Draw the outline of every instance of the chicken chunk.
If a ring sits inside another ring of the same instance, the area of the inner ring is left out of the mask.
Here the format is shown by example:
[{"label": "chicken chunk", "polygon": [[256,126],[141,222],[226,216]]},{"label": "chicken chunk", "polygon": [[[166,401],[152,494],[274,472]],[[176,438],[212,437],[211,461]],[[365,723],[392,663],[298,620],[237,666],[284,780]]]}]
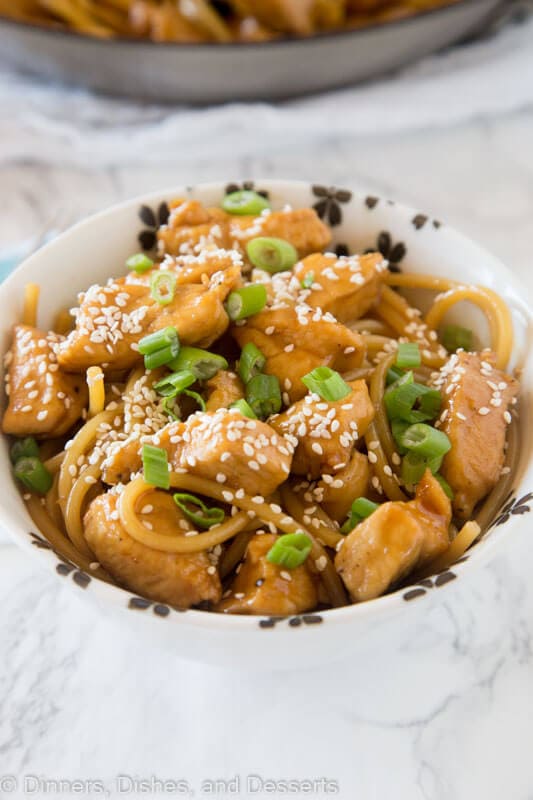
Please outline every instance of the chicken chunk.
[{"label": "chicken chunk", "polygon": [[161,305],[152,298],[149,287],[143,282],[134,283],[121,279],[112,281],[105,287],[94,285],[84,294],[80,296],[80,306],[76,313],[76,327],[56,348],[58,362],[63,369],[74,372],[83,370],[96,363],[104,368],[121,369],[131,368],[142,360],[138,352],[138,341],[148,334],[168,326],[176,327],[182,344],[208,346],[223,334],[230,322],[223,305],[224,299],[240,279],[240,267],[234,266],[212,275],[207,284],[176,284],[173,300],[166,305]]},{"label": "chicken chunk", "polygon": [[294,403],[303,397],[308,391],[300,379],[317,366],[324,365],[341,372],[346,372],[360,367],[365,357],[364,339],[361,335],[350,330],[330,316],[303,304],[268,308],[249,318],[243,326],[235,326],[230,330],[241,348],[252,341],[266,357],[265,372],[279,378],[282,390],[286,392],[290,402]]},{"label": "chicken chunk", "polygon": [[219,208],[205,208],[196,200],[180,200],[174,202],[168,224],[160,229],[158,236],[161,250],[168,254],[194,253],[208,245],[236,250],[244,255],[247,242],[258,236],[276,237],[291,242],[301,257],[322,249],[327,246],[331,238],[330,231],[318,217],[313,209],[308,208],[277,211],[266,210],[258,216],[230,215]]},{"label": "chicken chunk", "polygon": [[371,475],[368,459],[364,454],[354,450],[348,464],[343,468],[335,471],[334,476],[326,474],[317,482],[317,489],[321,490],[321,505],[329,516],[337,522],[342,523],[348,514],[355,499],[367,495]]},{"label": "chicken chunk", "polygon": [[60,341],[60,337],[25,325],[15,325],[12,347],[6,358],[6,391],[9,397],[8,406],[3,417],[2,428],[5,433],[20,436],[33,435],[39,437],[61,436],[69,430],[80,417],[88,402],[88,392],[84,376],[74,376],[65,374],[59,369],[54,349]]},{"label": "chicken chunk", "polygon": [[332,314],[341,322],[346,322],[360,318],[377,302],[383,274],[386,270],[387,264],[380,253],[370,253],[362,256],[338,257],[333,254],[314,253],[296,264],[293,271],[297,278],[302,281],[309,275],[313,281],[306,302],[310,306]]},{"label": "chicken chunk", "polygon": [[348,464],[355,443],[365,432],[374,416],[374,409],[364,380],[357,380],[348,384],[352,390],[350,394],[338,401],[328,402],[311,393],[280,414],[270,418],[269,423],[293,444],[295,451],[291,470],[294,474],[305,475],[314,480],[324,474],[333,474]]},{"label": "chicken chunk", "polygon": [[343,542],[335,558],[335,565],[354,602],[369,600],[380,596],[417,566],[421,566],[443,552],[449,546],[449,526],[451,519],[451,504],[437,480],[427,470],[417,488],[415,499],[408,502],[388,502],[381,505],[373,514],[356,526]]},{"label": "chicken chunk", "polygon": [[496,484],[500,476],[503,464],[507,424],[512,420],[508,408],[517,394],[518,382],[494,367],[494,357],[489,351],[479,355],[465,352],[459,352],[451,357],[433,383],[443,392],[443,411],[438,425],[448,436],[452,446],[443,461],[441,472],[454,491],[453,507],[456,515],[463,520],[470,518],[477,503],[485,497]]},{"label": "chicken chunk", "polygon": [[[117,509],[118,495],[109,492],[99,496],[92,501],[84,517],[84,529],[87,542],[99,563],[121,584],[147,598],[181,608],[187,608],[205,601],[217,602],[222,591],[217,571],[212,569],[207,553],[183,554],[167,553],[153,549],[134,539],[129,535],[120,522]],[[175,534],[180,532],[179,523],[181,515],[170,495],[155,491],[143,495],[143,506],[152,506],[152,511],[144,516],[159,533],[168,530]]]},{"label": "chicken chunk", "polygon": [[221,370],[217,374],[207,381],[208,398],[206,402],[206,411],[216,411],[221,408],[229,408],[230,405],[245,396],[243,384],[239,377],[234,373],[227,370]]},{"label": "chicken chunk", "polygon": [[[174,422],[167,425],[152,437],[145,437],[142,442],[166,449],[169,462],[175,470],[186,470],[189,474],[216,481],[233,490],[243,489],[246,493],[257,494],[267,497],[286,479],[290,471],[293,448],[285,438],[264,422],[245,418],[236,410],[219,409],[215,412],[199,412],[188,418],[186,422]],[[103,465],[104,480],[111,484],[128,480],[131,474],[141,468],[141,444],[139,438],[133,438],[110,449],[109,455]]]},{"label": "chicken chunk", "polygon": [[290,571],[290,580],[287,579],[287,570],[267,560],[266,555],[275,542],[277,537],[272,534],[259,534],[250,539],[242,566],[231,586],[231,594],[220,601],[214,610],[229,613],[277,615],[283,616],[301,613],[312,609],[317,605],[318,599],[317,579],[310,573],[306,563]]}]

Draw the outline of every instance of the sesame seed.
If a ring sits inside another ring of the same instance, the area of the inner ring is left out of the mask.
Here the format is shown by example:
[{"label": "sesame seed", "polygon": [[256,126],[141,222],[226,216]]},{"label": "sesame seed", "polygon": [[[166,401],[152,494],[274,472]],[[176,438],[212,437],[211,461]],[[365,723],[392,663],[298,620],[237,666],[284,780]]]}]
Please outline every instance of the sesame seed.
[{"label": "sesame seed", "polygon": [[206,570],[209,575],[215,575],[216,573],[216,567],[212,565],[210,565]]},{"label": "sesame seed", "polygon": [[318,571],[322,571],[326,568],[327,564],[327,557],[323,555],[321,556],[315,560],[315,565]]},{"label": "sesame seed", "polygon": [[511,423],[512,419],[512,417],[509,411],[505,411],[503,415],[505,422],[509,423],[507,424]]},{"label": "sesame seed", "polygon": [[373,464],[377,463],[378,459],[377,455],[374,453],[375,452],[369,451],[367,455],[369,461]]},{"label": "sesame seed", "polygon": [[280,577],[287,581],[292,581],[292,577],[288,571],[283,570],[281,571],[280,572]]},{"label": "sesame seed", "polygon": [[485,407],[482,407],[478,410],[478,414],[484,416],[490,413],[490,409],[489,408],[484,406]]},{"label": "sesame seed", "polygon": [[311,447],[312,451],[319,455],[323,455],[323,449],[321,445],[317,442],[313,442],[313,443]]}]

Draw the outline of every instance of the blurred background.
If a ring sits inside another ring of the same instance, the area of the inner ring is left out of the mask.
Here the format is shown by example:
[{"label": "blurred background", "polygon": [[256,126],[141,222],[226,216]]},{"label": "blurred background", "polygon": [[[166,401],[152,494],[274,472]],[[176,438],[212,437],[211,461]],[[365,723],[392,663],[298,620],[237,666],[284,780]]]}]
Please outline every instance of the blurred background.
[{"label": "blurred background", "polygon": [[[114,0],[0,0],[0,187],[0,278],[38,247],[86,215],[133,195],[169,186],[215,180],[240,181],[264,177],[299,178],[397,199],[446,221],[494,252],[532,289],[533,205],[533,19],[531,3],[493,0],[238,0],[234,2]],[[239,675],[168,659],[165,653],[139,652],[135,637],[99,621],[60,585],[44,575],[0,533],[0,773],[110,779],[123,772],[146,776],[199,778],[254,773],[301,778],[324,775],[338,781],[342,798],[428,800],[533,797],[530,702],[533,668],[533,597],[529,577],[533,563],[527,524],[512,550],[451,595],[422,622],[411,648],[397,653],[392,668],[386,651],[372,653],[361,663],[336,667],[334,675]]]}]

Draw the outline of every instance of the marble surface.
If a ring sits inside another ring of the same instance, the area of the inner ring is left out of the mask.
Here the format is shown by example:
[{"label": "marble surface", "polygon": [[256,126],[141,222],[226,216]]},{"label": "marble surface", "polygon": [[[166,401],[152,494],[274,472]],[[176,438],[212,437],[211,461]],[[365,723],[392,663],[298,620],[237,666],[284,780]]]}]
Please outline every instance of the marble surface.
[{"label": "marble surface", "polygon": [[[533,609],[531,521],[526,514],[504,553],[465,580],[444,590],[438,603],[414,629],[407,648],[385,640],[359,658],[316,671],[255,675],[221,670],[170,658],[167,653],[146,649],[134,634],[99,616],[11,544],[0,542],[0,777],[0,797],[23,797],[26,775],[26,797],[98,796],[100,787],[112,797],[177,796],[150,780],[183,779],[201,798],[201,780],[241,778],[240,791],[216,794],[221,797],[337,796],[347,800],[500,800],[533,799]],[[296,147],[289,140],[272,151],[237,158],[229,142],[223,154],[178,152],[172,164],[99,169],[63,168],[47,164],[45,151],[39,159],[7,161],[0,167],[4,214],[0,215],[0,252],[15,254],[34,247],[50,228],[61,229],[82,215],[135,193],[175,183],[224,178],[293,177],[363,189],[404,200],[462,229],[498,254],[533,288],[530,266],[533,240],[533,110],[435,131],[366,137],[320,135]],[[330,793],[304,794],[246,790],[246,775],[277,779],[330,779]],[[102,781],[76,794],[73,786],[55,795],[46,779]],[[148,780],[154,792],[146,794],[119,775]],[[19,782],[15,792],[9,775]]]}]

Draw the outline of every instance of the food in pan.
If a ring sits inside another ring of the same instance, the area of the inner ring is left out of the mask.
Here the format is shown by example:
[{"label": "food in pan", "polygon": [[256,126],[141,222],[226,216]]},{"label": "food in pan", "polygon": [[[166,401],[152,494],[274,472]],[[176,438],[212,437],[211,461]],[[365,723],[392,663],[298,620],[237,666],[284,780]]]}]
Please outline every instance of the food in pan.
[{"label": "food in pan", "polygon": [[306,36],[334,30],[356,28],[413,15],[439,6],[450,5],[458,0],[219,0],[106,0],[99,2],[92,0],[0,0],[0,14],[23,21],[64,28],[99,37],[136,37],[155,41],[194,42],[262,41],[288,36]]},{"label": "food in pan", "polygon": [[[392,272],[380,252],[341,256],[330,250],[331,232],[311,208],[273,210],[264,196],[247,189],[227,194],[220,207],[206,208],[198,200],[178,198],[171,205],[169,221],[159,229],[157,252],[132,254],[103,285],[88,286],[69,315],[60,309],[52,332],[37,328],[38,286],[26,288],[24,318],[15,328],[6,361],[7,404],[2,429],[10,436],[13,471],[33,520],[57,552],[86,571],[145,597],[181,608],[195,607],[221,613],[284,615],[368,601],[454,563],[491,522],[509,487],[516,458],[518,381],[506,372],[514,341],[508,307],[494,291],[430,275]],[[489,320],[490,348],[484,348],[471,329],[446,322],[449,310],[464,301],[476,304]],[[429,301],[425,314],[406,299],[405,290],[415,290]]]}]

